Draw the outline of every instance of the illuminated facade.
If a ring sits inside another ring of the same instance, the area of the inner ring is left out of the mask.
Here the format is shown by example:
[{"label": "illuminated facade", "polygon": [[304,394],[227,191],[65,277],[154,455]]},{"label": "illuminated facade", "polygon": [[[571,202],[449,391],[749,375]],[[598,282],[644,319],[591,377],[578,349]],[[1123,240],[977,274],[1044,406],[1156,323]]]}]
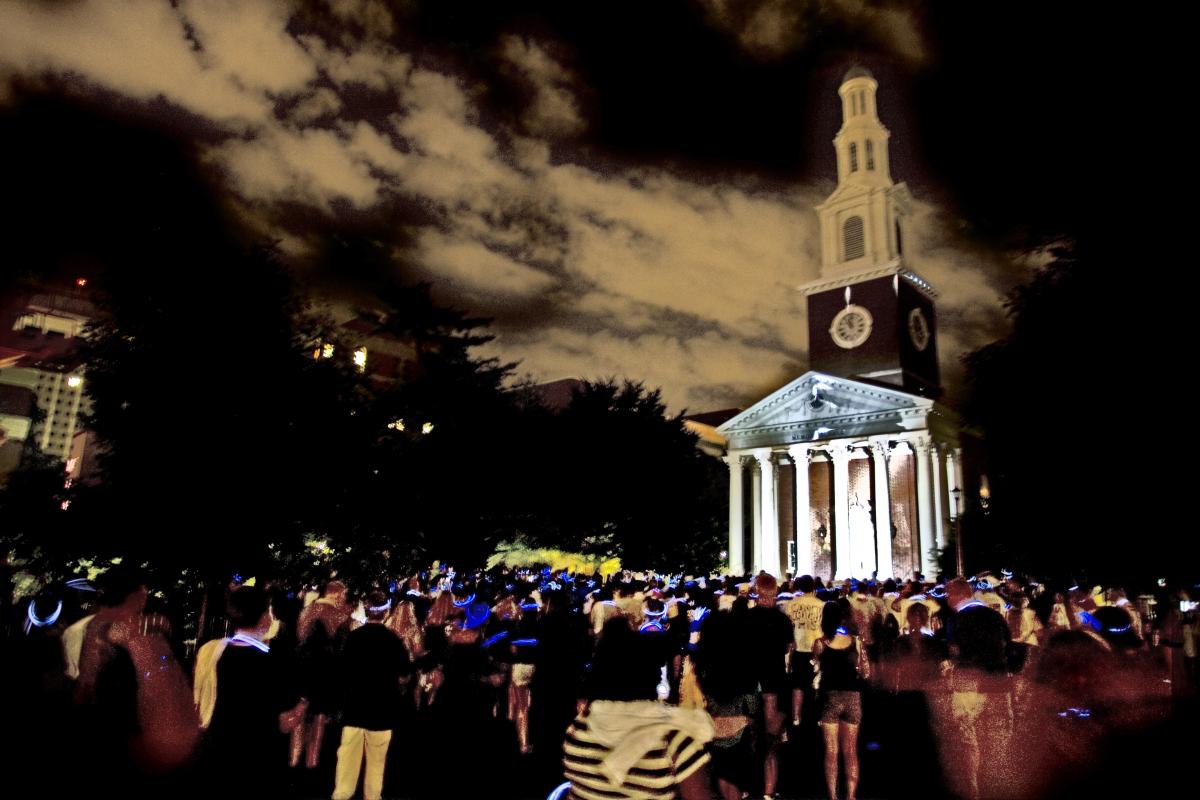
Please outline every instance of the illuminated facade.
[{"label": "illuminated facade", "polygon": [[0,475],[5,475],[18,465],[22,451],[31,443],[40,451],[66,464],[70,461],[74,449],[77,464],[85,460],[81,449],[86,441],[82,421],[91,410],[86,390],[86,378],[74,352],[93,309],[81,292],[46,292],[10,298],[0,323],[0,426]]},{"label": "illuminated facade", "polygon": [[905,185],[891,180],[886,129],[876,115],[876,82],[867,70],[856,66],[847,73],[840,88],[844,122],[835,139],[839,181],[832,195],[816,208],[820,222],[822,263],[819,279],[800,287],[807,300],[810,371],[720,425],[729,472],[729,564],[732,573],[812,574],[836,578],[907,578],[920,571],[930,578],[937,574],[936,551],[945,547],[953,529],[964,482],[961,434],[957,416],[935,401],[940,394],[934,288],[905,263],[902,238],[911,200]]}]

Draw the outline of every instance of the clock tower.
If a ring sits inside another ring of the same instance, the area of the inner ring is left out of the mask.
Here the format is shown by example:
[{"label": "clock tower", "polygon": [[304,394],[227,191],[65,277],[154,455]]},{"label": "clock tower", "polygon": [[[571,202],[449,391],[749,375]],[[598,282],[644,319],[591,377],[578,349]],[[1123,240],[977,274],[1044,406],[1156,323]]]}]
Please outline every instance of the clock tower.
[{"label": "clock tower", "polygon": [[844,121],[834,140],[838,171],[838,186],[826,201],[816,207],[820,223],[822,261],[820,279],[800,287],[807,297],[810,369],[836,375],[894,385],[915,394],[936,398],[941,393],[937,356],[933,286],[906,266],[903,251],[905,227],[911,206],[911,197],[906,186],[891,179],[888,145],[889,133],[876,114],[876,82],[869,71],[857,65],[846,72],[839,90]]}]

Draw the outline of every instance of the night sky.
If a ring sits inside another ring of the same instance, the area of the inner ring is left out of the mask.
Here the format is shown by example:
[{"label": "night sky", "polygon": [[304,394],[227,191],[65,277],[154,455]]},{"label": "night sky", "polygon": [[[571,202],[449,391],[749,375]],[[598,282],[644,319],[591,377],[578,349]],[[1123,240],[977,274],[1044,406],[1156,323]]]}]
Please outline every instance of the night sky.
[{"label": "night sky", "polygon": [[[638,0],[512,2],[329,0],[287,4],[236,0],[0,2],[0,111],[6,125],[23,130],[20,182],[5,191],[9,211],[36,193],[38,223],[80,230],[134,217],[149,201],[142,183],[120,178],[138,171],[139,150],[73,122],[70,109],[174,141],[251,232],[277,241],[297,272],[346,314],[380,280],[431,280],[439,300],[494,319],[491,350],[537,380],[618,376],[661,387],[671,408],[696,412],[751,403],[807,368],[803,298],[794,287],[817,277],[816,204],[834,188],[839,78],[852,63],[866,64],[879,82],[879,116],[891,132],[893,178],[908,182],[917,200],[905,242],[911,265],[938,287],[942,370],[954,398],[962,380],[959,356],[1006,333],[1003,296],[1030,276],[1056,242],[1083,242],[1099,247],[1133,223],[1114,214],[1142,185],[1155,105],[1165,93],[1161,63],[1135,47],[1136,25],[1126,18],[1096,18],[1095,6],[1030,2],[868,2],[864,0]],[[388,260],[381,276],[319,270],[316,256],[329,241],[368,238]],[[9,251],[8,263],[46,258],[45,269],[87,266],[77,247],[70,258],[27,244]]]}]

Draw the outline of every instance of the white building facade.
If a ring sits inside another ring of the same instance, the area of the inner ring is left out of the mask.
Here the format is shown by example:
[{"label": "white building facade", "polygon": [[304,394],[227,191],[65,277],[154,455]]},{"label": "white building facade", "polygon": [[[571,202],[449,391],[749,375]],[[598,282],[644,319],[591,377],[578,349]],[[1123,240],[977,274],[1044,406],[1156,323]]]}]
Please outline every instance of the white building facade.
[{"label": "white building facade", "polygon": [[731,573],[811,574],[834,579],[935,577],[938,553],[952,537],[964,480],[960,425],[956,414],[936,401],[940,393],[936,340],[935,288],[906,265],[902,236],[912,200],[906,187],[891,180],[887,142],[890,135],[876,115],[876,81],[866,69],[853,67],[840,85],[844,123],[834,139],[840,182],[830,197],[816,208],[821,228],[822,267],[819,279],[799,288],[807,297],[811,370],[718,427],[726,442],[725,460],[729,468],[729,567]]}]

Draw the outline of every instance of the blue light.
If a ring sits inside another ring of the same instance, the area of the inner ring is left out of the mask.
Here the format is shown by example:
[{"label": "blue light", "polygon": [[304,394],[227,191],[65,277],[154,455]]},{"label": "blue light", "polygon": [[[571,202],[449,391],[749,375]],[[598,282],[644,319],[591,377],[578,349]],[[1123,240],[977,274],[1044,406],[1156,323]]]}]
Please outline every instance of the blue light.
[{"label": "blue light", "polygon": [[843,626],[839,626],[836,630],[836,634],[844,636],[849,635],[847,628]]},{"label": "blue light", "polygon": [[455,600],[452,601],[454,606],[459,607],[464,607],[470,605],[475,599],[476,595],[472,593],[465,599],[461,601]]},{"label": "blue light", "polygon": [[1071,707],[1057,713],[1058,716],[1062,718],[1089,719],[1092,713],[1089,708]]},{"label": "blue light", "polygon": [[501,632],[490,637],[481,643],[481,648],[487,648],[504,638],[509,636],[509,631],[501,631]]},{"label": "blue light", "polygon": [[34,609],[34,602],[32,599],[27,608],[27,614],[28,622],[35,627],[42,627],[51,626],[55,624],[59,618],[63,609],[63,603],[61,599],[57,602],[55,610],[47,617],[43,619],[38,617]]},{"label": "blue light", "polygon": [[265,653],[269,652],[270,648],[267,644],[259,640],[245,634],[238,633],[230,638],[230,644],[238,643],[253,647]]},{"label": "blue light", "polygon": [[533,638],[526,638],[520,639],[513,640],[512,644],[519,647],[524,646],[530,646],[537,645],[539,639]]}]

